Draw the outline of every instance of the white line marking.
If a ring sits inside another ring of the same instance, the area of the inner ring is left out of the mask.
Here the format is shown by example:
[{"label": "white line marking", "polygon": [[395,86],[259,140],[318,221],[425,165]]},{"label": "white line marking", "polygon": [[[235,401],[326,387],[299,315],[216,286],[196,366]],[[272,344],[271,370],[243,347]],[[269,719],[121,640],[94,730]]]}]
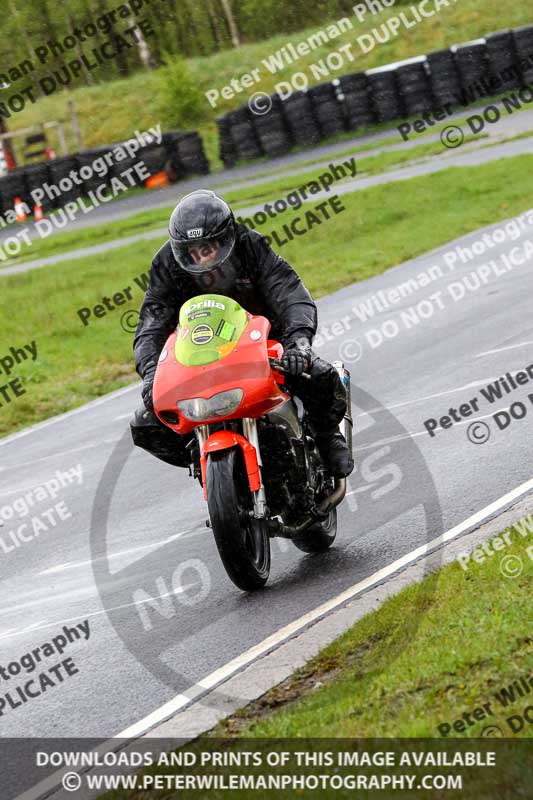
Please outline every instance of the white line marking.
[{"label": "white line marking", "polygon": [[[356,442],[354,440],[354,448],[356,452],[361,452],[365,450],[374,449],[379,446],[390,444],[407,439],[415,438],[421,436],[429,436],[427,430],[423,431],[397,435],[386,439],[380,440],[369,445],[358,447]],[[492,418],[496,412],[493,412],[488,414],[476,417],[466,419],[454,424],[455,428],[461,425],[469,424],[484,419]],[[435,430],[436,432],[446,430],[438,426]],[[505,407],[500,411],[508,411],[510,407]]]},{"label": "white line marking", "polygon": [[178,595],[199,584],[196,580],[195,582],[181,586],[174,590],[158,596],[136,601],[131,603],[122,604],[118,606],[93,612],[88,613],[64,620],[51,622],[41,625],[44,620],[24,628],[12,634],[5,633],[0,636],[0,640],[14,638],[30,631],[42,630],[47,628],[54,627],[79,620],[83,620],[105,614],[109,611],[114,611],[143,604],[147,602],[153,602],[154,599],[161,599],[171,596]]},{"label": "white line marking", "polygon": [[97,441],[88,443],[79,447],[66,450],[53,452],[48,455],[25,462],[19,462],[8,467],[0,467],[0,471],[4,471],[8,470],[12,472],[15,469],[34,465],[39,463],[44,462],[61,457],[91,449],[102,448],[102,445],[107,444],[115,444],[121,439],[122,433],[114,438],[110,437]]},{"label": "white line marking", "polygon": [[119,738],[138,738],[160,723],[168,719],[206,691],[213,688],[258,658],[281,644],[296,633],[364,591],[412,563],[442,544],[455,538],[512,502],[524,494],[533,489],[533,477],[438,537],[405,555],[289,624],[204,678],[185,693],[180,694],[147,716],[116,735]]},{"label": "white line marking", "polygon": [[109,554],[98,559],[89,559],[84,561],[74,562],[69,562],[51,567],[36,574],[39,576],[61,572],[67,570],[89,565],[99,560],[111,559],[136,552],[148,549],[154,550],[161,546],[178,539],[185,538],[210,532],[204,525],[202,529],[198,526],[171,536],[166,539],[140,546],[135,547]]},{"label": "white line marking", "polygon": [[77,408],[51,418],[24,429],[0,440],[0,448],[12,442],[70,417],[94,408],[134,390],[138,391],[140,383],[137,380],[134,384],[130,385],[97,399]]},{"label": "white line marking", "polygon": [[36,606],[42,610],[44,605],[52,603],[58,604],[62,601],[67,600],[79,600],[80,598],[89,597],[98,593],[98,589],[94,583],[87,586],[47,595],[40,596],[35,599],[9,606],[3,603],[0,609],[0,617],[11,614],[18,611],[31,608]]},{"label": "white line marking", "polygon": [[8,629],[0,634],[0,640],[6,638],[10,638],[11,635],[14,635],[10,632],[16,631],[18,635],[22,635],[38,629],[40,624],[41,625],[45,620],[40,620],[19,630],[12,628]]},{"label": "white line marking", "polygon": [[[32,492],[39,487],[42,487],[44,483],[52,477],[56,477],[48,474],[37,482],[33,479],[32,483],[25,486],[18,485],[17,488],[7,490],[0,492],[0,498],[9,496],[15,494],[19,496]],[[68,482],[66,486],[62,486],[62,489],[67,489],[73,486],[78,487],[82,485],[83,479],[81,484],[77,478],[75,483],[74,480]],[[33,507],[31,504],[30,509],[38,505],[41,501],[35,501]],[[0,526],[4,522],[0,519]],[[33,464],[37,462],[29,462]]]},{"label": "white line marking", "polygon": [[533,341],[528,341],[508,346],[487,351],[481,353],[474,356],[477,358],[483,357],[489,355],[495,354],[509,350],[527,346],[533,345]]},{"label": "white line marking", "polygon": [[374,488],[372,484],[368,484],[368,485],[361,486],[351,491],[347,492],[345,496],[347,497],[355,494],[364,492],[370,490]]},{"label": "white line marking", "polygon": [[[51,567],[38,573],[37,572],[37,576],[42,576],[57,573],[73,567],[78,566],[78,564],[71,562],[65,562],[65,563]],[[84,564],[88,562],[79,562],[79,566],[80,565]]]},{"label": "white line marking", "polygon": [[[0,608],[0,616],[25,608],[29,608],[36,605],[41,605],[70,598],[78,598],[85,595],[90,596],[98,591],[96,585],[92,584],[90,586],[78,588],[74,590],[70,590],[63,592],[46,595],[42,594],[36,599],[13,606],[5,607]],[[202,530],[195,528],[174,535],[166,540],[159,542],[150,544],[111,554],[108,558],[118,557],[127,553],[133,552],[150,548],[154,551],[162,545],[177,539],[188,538],[192,536],[210,532],[208,529]],[[87,565],[91,564],[91,560],[63,565],[63,568],[75,567],[80,565]],[[53,570],[59,571],[58,567],[49,569],[49,572]],[[116,574],[117,573],[112,573],[112,577]],[[46,573],[38,573],[41,575]]]},{"label": "white line marking", "polygon": [[443,396],[479,386],[484,386],[490,382],[498,379],[495,377],[489,377],[491,378],[484,379],[466,384],[466,385],[434,394],[417,398],[413,400],[404,401],[384,407],[382,406],[374,408],[356,415],[355,418],[357,418],[401,407],[419,403],[426,400],[433,399]]},{"label": "white line marking", "polygon": [[38,629],[39,627],[45,620],[39,620],[27,626],[23,629],[23,632],[26,633],[35,629]]}]

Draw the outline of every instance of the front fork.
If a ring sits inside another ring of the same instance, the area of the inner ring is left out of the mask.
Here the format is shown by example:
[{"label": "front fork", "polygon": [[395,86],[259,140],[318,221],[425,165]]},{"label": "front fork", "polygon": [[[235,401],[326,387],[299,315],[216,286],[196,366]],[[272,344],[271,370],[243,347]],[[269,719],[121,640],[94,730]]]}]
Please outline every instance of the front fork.
[{"label": "front fork", "polygon": [[[243,431],[243,435],[253,447],[255,450],[259,474],[259,480],[260,486],[256,491],[252,491],[253,509],[253,518],[262,519],[267,516],[267,508],[265,491],[261,473],[262,467],[262,461],[257,429],[257,420],[253,418],[242,418]],[[204,452],[206,443],[210,435],[209,427],[207,424],[196,427],[195,432],[199,446],[201,456]]]},{"label": "front fork", "polygon": [[253,514],[254,518],[259,519],[265,518],[267,514],[267,509],[266,498],[262,476],[262,460],[258,437],[257,424],[257,420],[253,418],[243,418],[242,422],[243,426],[243,435],[255,449],[259,470],[259,474],[261,485],[257,491],[252,492],[253,504],[254,509]]}]

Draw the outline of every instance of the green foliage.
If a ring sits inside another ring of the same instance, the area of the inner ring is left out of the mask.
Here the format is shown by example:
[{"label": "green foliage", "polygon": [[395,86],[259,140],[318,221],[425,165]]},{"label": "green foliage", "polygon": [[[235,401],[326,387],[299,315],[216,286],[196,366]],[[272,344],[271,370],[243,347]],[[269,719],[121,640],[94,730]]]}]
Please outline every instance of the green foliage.
[{"label": "green foliage", "polygon": [[[104,24],[106,13],[119,7],[120,2],[103,3],[99,0],[70,0],[65,4],[44,0],[34,3],[21,0],[0,0],[0,15],[2,22],[0,41],[0,74],[29,58],[36,67],[29,82],[40,97],[38,79],[84,53],[91,61],[91,50],[120,35],[128,40],[125,31],[142,21],[149,25],[145,40],[151,66],[161,64],[165,52],[178,53],[188,57],[202,57],[226,51],[234,53],[227,20],[222,0],[148,0],[137,12],[121,17],[109,28]],[[395,8],[412,4],[410,0],[399,0],[382,14],[367,14],[363,24],[353,14],[354,0],[290,0],[229,0],[241,41],[251,43],[282,35],[286,36],[310,27],[324,27],[345,16],[350,17],[358,31],[399,12]],[[90,71],[84,68],[79,76],[73,78],[69,88],[108,82],[127,77],[138,71],[144,71],[143,48],[133,43],[115,58],[105,60],[105,65]],[[503,27],[514,23],[510,18],[520,6],[523,16],[527,17],[527,4],[512,0],[505,5],[505,19],[500,21],[503,6],[495,0],[468,0],[468,24],[477,23],[483,32],[495,28],[487,17],[499,15],[497,24]],[[81,41],[75,49],[66,49],[55,58],[49,52],[43,65],[36,57],[35,48],[46,45],[47,41],[58,41],[60,51],[64,39],[77,29],[101,21],[98,34]],[[440,27],[447,28],[453,41],[460,41],[463,25],[450,24],[450,17],[459,13],[464,1],[454,10],[454,5],[423,24],[424,28],[432,27],[438,40]],[[412,34],[400,38],[408,42]],[[130,8],[125,1],[121,8]],[[525,19],[518,22],[524,24],[531,20]]]},{"label": "green foliage", "polygon": [[[206,101],[205,92],[221,88],[244,73],[260,67],[260,81],[253,88],[270,94],[279,80],[286,80],[296,68],[311,76],[310,65],[326,57],[331,50],[354,41],[357,35],[371,31],[379,16],[367,15],[366,20],[334,41],[328,41],[277,74],[270,74],[261,61],[291,41],[303,40],[331,21],[345,15],[352,17],[351,0],[337,6],[337,0],[321,0],[319,15],[313,3],[306,12],[301,0],[296,0],[280,13],[279,0],[270,0],[261,11],[260,0],[230,0],[244,44],[235,51],[229,42],[226,22],[219,0],[198,0],[193,10],[193,0],[180,0],[180,19],[176,19],[168,2],[163,21],[151,18],[161,11],[162,3],[154,1],[144,13],[153,23],[157,35],[146,38],[154,63],[160,63],[167,53],[178,52],[185,57],[195,85],[203,96],[203,113],[197,127],[204,140],[209,160],[213,167],[219,166],[216,117],[241,105],[248,95],[242,92],[230,97],[219,97],[216,110]],[[106,61],[105,68],[94,70],[92,80],[102,82],[88,86],[69,85],[68,89],[42,98],[36,88],[37,104],[28,103],[24,109],[8,118],[8,126],[11,131],[40,124],[44,121],[68,119],[67,100],[74,102],[79,117],[85,147],[90,148],[129,138],[135,129],[146,129],[160,119],[161,97],[159,71],[136,68],[135,73],[126,78],[113,61]],[[399,36],[365,54],[360,53],[353,64],[346,65],[345,72],[372,68],[476,38],[501,27],[516,28],[531,21],[530,10],[519,0],[509,0],[502,18],[501,5],[494,0],[462,0],[409,30],[409,35]],[[5,12],[0,42],[0,73],[32,53],[31,48],[48,39],[36,25],[40,18],[28,19],[28,26],[16,23],[29,13],[19,0],[9,0],[18,10],[17,16],[6,8],[7,0],[0,0],[0,13]],[[276,36],[252,43],[246,43],[252,24],[257,35],[266,36],[274,29]],[[69,149],[74,152],[77,144],[68,123],[65,132]],[[169,121],[168,127],[175,127],[171,101],[163,110]],[[57,150],[60,143],[51,128],[49,135],[51,145]],[[71,0],[72,19],[78,19],[75,6],[80,0]],[[127,59],[137,58],[137,49],[126,52]],[[279,19],[270,16],[269,9],[278,9]],[[78,16],[86,22],[91,18],[88,12]],[[33,72],[26,81],[35,87]],[[203,2],[209,10],[208,17],[203,15]],[[0,100],[4,100],[9,93],[0,91]],[[91,0],[84,0],[85,5],[93,7]],[[392,6],[387,16],[397,12]],[[300,11],[294,17],[293,7]],[[47,73],[49,64],[41,68]]]},{"label": "green foliage", "polygon": [[244,29],[247,33],[247,38],[253,40],[260,40],[268,37],[266,31],[272,30],[276,19],[280,20],[285,16],[283,12],[283,0],[272,0],[267,6],[260,0],[241,0],[239,7],[239,18]]},{"label": "green foliage", "polygon": [[197,123],[205,114],[205,102],[203,96],[191,74],[186,60],[179,55],[166,54],[164,58],[164,65],[156,72],[157,80],[158,102],[160,106],[159,114],[164,128],[178,128],[187,129]]}]

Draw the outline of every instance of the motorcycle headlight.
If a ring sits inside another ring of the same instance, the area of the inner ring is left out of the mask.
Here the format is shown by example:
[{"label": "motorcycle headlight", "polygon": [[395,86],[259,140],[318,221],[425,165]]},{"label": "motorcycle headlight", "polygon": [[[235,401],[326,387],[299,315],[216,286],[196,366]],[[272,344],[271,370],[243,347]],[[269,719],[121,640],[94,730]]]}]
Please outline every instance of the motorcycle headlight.
[{"label": "motorcycle headlight", "polygon": [[195,398],[179,401],[177,404],[179,411],[188,419],[199,422],[214,418],[227,416],[235,412],[241,403],[244,394],[242,389],[233,389],[216,394],[210,398]]}]

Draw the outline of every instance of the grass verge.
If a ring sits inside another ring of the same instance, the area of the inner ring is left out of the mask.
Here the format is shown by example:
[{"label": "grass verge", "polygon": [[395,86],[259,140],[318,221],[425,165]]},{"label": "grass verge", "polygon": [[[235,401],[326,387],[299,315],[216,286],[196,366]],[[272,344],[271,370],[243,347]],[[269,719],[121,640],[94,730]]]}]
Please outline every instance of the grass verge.
[{"label": "grass verge", "polygon": [[[423,590],[429,601],[413,639],[404,643],[396,657],[389,644],[410,614],[414,595],[421,589],[409,586],[359,622],[285,682],[213,730],[215,736],[275,737],[384,737],[405,738],[480,737],[488,725],[498,726],[505,736],[532,738],[531,725],[518,720],[508,721],[510,715],[519,715],[532,700],[516,690],[506,694],[501,692],[522,677],[532,680],[533,645],[527,620],[531,620],[530,598],[533,587],[533,560],[525,550],[532,542],[532,534],[525,538],[512,527],[509,539],[513,544],[481,562],[469,561],[466,570],[457,563],[444,567],[438,574],[425,579]],[[504,577],[500,570],[503,557],[519,558],[524,571],[516,578]],[[485,713],[477,721],[471,713],[478,707]]]},{"label": "grass verge", "polygon": [[[124,331],[119,321],[126,310],[139,308],[144,293],[134,279],[147,270],[160,241],[145,241],[80,260],[2,278],[0,305],[0,334],[3,353],[35,339],[38,347],[38,360],[22,362],[10,376],[0,375],[2,385],[14,377],[21,378],[25,394],[0,407],[0,435],[5,435],[40,420],[68,410],[131,382],[135,376],[132,358],[132,335]],[[295,267],[315,298],[372,276],[467,233],[524,211],[531,206],[530,184],[533,156],[525,155],[470,168],[453,168],[415,179],[377,186],[341,197],[346,210],[282,247],[279,252]],[[76,311],[94,305],[129,286],[132,290],[132,300],[83,325]],[[279,224],[287,223],[300,212],[286,212]],[[24,314],[12,312],[24,307]]]},{"label": "grass verge", "polygon": [[[336,753],[340,751],[396,752],[396,765],[405,752],[456,752],[496,750],[499,769],[452,769],[464,780],[460,796],[481,800],[506,800],[527,795],[530,773],[526,749],[516,740],[531,738],[531,725],[524,714],[532,699],[526,687],[533,685],[533,644],[528,625],[531,620],[530,598],[533,587],[533,516],[519,531],[515,526],[505,531],[509,545],[497,550],[486,543],[492,555],[468,562],[466,570],[455,561],[419,583],[405,588],[362,619],[288,679],[184,748],[201,762],[201,754],[213,751],[267,753],[272,751]],[[347,774],[342,767],[300,769],[292,759],[289,767],[259,769],[262,774]],[[451,791],[421,788],[420,773],[413,789],[385,794],[422,800],[448,797]],[[142,771],[144,775],[202,774],[225,771],[198,767],[186,770],[162,766]],[[493,735],[507,738],[500,748],[467,741],[485,736],[490,725]],[[509,557],[520,560],[522,572],[514,577],[505,577],[502,562]],[[375,797],[373,792],[330,791],[322,791],[320,797]],[[399,637],[416,606],[419,617],[415,635]],[[102,796],[100,800],[125,800],[135,795],[120,789]],[[261,797],[294,798],[294,789],[261,793]],[[212,788],[208,794],[181,793],[186,796],[224,797],[224,792]],[[155,800],[163,795],[149,789],[142,794],[143,800]],[[370,740],[362,748],[350,747],[346,739]],[[372,769],[373,774],[396,775],[397,768]],[[227,771],[252,776],[256,770],[233,768]],[[299,796],[314,797],[313,791],[297,790]],[[238,793],[244,797],[256,796],[252,791]],[[170,792],[164,797],[178,797]]]},{"label": "grass verge", "polygon": [[[423,143],[409,149],[384,152],[357,159],[357,175],[367,177],[380,174],[390,169],[407,165],[412,162],[427,158],[442,156],[445,151],[441,141]],[[248,204],[271,199],[292,191],[296,188],[316,179],[322,173],[327,171],[327,166],[294,176],[290,176],[250,187],[228,192],[224,194],[225,199],[236,208],[243,207]],[[328,160],[337,164],[351,154],[347,153],[340,156],[336,156]],[[332,186],[332,194],[337,185],[354,179],[348,176]],[[473,141],[475,137],[465,137],[465,144]]]}]

